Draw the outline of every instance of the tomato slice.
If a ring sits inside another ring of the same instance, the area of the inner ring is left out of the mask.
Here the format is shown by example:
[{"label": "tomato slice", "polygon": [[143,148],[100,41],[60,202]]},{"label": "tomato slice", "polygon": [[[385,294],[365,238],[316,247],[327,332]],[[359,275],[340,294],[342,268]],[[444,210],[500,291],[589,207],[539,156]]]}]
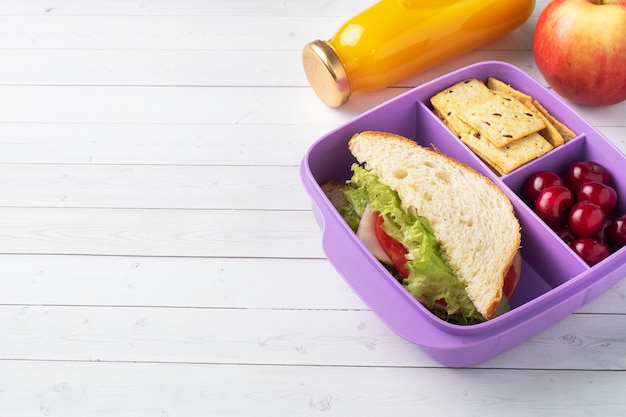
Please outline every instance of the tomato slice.
[{"label": "tomato slice", "polygon": [[404,246],[399,242],[391,237],[381,228],[384,221],[383,217],[379,215],[376,220],[375,233],[379,243],[383,250],[391,260],[398,273],[404,278],[406,278],[410,275],[406,266],[407,260],[406,255],[408,252]]},{"label": "tomato slice", "polygon": [[513,293],[517,287],[521,276],[522,260],[521,254],[518,252],[515,256],[511,265],[504,280],[503,288],[503,292],[506,297],[510,299]]}]

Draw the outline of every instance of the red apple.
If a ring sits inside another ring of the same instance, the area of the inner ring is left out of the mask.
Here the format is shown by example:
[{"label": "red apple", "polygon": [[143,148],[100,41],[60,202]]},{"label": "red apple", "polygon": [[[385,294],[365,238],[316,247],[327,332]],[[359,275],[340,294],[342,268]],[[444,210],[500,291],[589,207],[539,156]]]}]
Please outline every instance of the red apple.
[{"label": "red apple", "polygon": [[564,98],[573,102],[588,105],[610,105],[626,100],[626,0],[552,0],[543,10],[538,20],[534,37],[534,55],[538,68],[554,91]]}]

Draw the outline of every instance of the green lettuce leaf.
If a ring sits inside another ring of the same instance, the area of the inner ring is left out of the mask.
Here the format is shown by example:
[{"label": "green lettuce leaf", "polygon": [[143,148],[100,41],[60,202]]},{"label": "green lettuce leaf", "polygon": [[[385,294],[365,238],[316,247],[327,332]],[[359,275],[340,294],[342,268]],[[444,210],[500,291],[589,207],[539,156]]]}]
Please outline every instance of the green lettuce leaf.
[{"label": "green lettuce leaf", "polygon": [[[467,295],[464,284],[460,282],[443,258],[438,244],[427,219],[416,213],[408,213],[403,209],[397,192],[379,181],[378,177],[355,163],[352,168],[353,176],[348,182],[349,187],[344,190],[344,194],[352,210],[348,210],[352,215],[361,216],[369,203],[372,210],[380,213],[384,219],[383,230],[389,235],[402,243],[408,251],[407,258],[408,277],[402,280],[404,287],[430,309],[433,309],[434,300],[445,299],[447,304],[447,315],[453,322],[472,323],[484,321]],[[349,221],[354,224],[354,217]]]}]

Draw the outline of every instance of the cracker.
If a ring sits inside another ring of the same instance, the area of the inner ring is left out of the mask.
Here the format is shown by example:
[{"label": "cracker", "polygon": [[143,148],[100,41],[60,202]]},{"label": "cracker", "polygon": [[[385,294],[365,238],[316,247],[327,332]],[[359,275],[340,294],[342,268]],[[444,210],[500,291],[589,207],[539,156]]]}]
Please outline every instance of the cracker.
[{"label": "cracker", "polygon": [[512,96],[524,104],[529,108],[533,101],[532,97],[514,88],[509,85],[498,79],[493,77],[489,77],[487,81],[487,85],[489,89],[507,94]]},{"label": "cracker", "polygon": [[528,95],[516,89],[500,80],[490,76],[487,81],[487,85],[490,89],[504,93],[514,97],[534,112],[536,116],[542,119],[546,126],[546,127],[539,132],[553,147],[557,147],[565,142],[563,136],[548,117],[546,117],[547,111],[542,106],[540,110],[537,106],[538,102]]},{"label": "cracker", "polygon": [[492,143],[481,136],[478,132],[474,132],[461,138],[462,141],[497,172],[501,175],[506,174],[538,157],[543,155],[553,149],[552,145],[538,133],[534,133],[509,144],[501,148],[495,147]]},{"label": "cracker", "polygon": [[457,83],[440,92],[431,98],[430,100],[435,112],[440,119],[459,137],[469,133],[470,127],[458,117],[459,112],[463,111],[467,100],[473,97],[485,97],[492,93],[483,82],[475,78],[470,78]]},{"label": "cracker", "polygon": [[457,83],[433,96],[431,102],[435,113],[459,138],[467,146],[496,172],[502,175],[506,174],[577,136],[570,129],[555,118],[538,102],[528,95],[493,77],[489,77],[486,82],[473,78]]},{"label": "cracker", "polygon": [[[557,147],[563,144],[565,140],[563,136],[550,120],[541,112],[537,110],[537,115],[543,120],[547,127],[538,132],[554,147]],[[533,105],[534,109],[536,107]]]},{"label": "cracker", "polygon": [[457,83],[433,96],[430,100],[437,115],[459,137],[468,132],[464,129],[468,126],[458,118],[458,113],[463,111],[467,100],[473,97],[481,97],[489,95],[490,91],[484,83],[478,79],[472,78]]},{"label": "cracker", "polygon": [[541,103],[536,100],[533,100],[533,105],[555,128],[563,138],[565,142],[573,139],[578,136],[570,129],[551,114],[548,111]]},{"label": "cracker", "polygon": [[474,97],[466,102],[463,110],[458,115],[463,121],[479,132],[496,147],[500,148],[522,138],[547,127],[542,119],[535,114],[535,112],[513,97],[505,94],[499,94],[490,90],[491,94],[487,96]]},{"label": "cracker", "polygon": [[441,113],[439,110],[435,109],[435,113],[444,124],[451,130],[460,138],[464,135],[469,133],[471,129],[467,124],[457,117],[456,111],[449,110],[446,114]]},{"label": "cracker", "polygon": [[455,84],[438,93],[430,99],[431,102],[435,108],[444,111],[451,107],[456,109],[464,107],[465,100],[471,97],[486,96],[490,94],[490,89],[485,84],[485,83],[475,78],[470,78]]}]

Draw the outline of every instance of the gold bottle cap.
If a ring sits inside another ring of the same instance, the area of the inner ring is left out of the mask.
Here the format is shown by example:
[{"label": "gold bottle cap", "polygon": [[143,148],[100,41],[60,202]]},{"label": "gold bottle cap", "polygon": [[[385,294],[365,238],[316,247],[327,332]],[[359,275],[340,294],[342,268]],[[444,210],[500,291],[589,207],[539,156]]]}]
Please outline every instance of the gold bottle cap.
[{"label": "gold bottle cap", "polygon": [[317,40],[306,45],[303,51],[302,58],[304,69],[309,82],[316,93],[326,104],[332,107],[338,107],[347,102],[351,93],[350,85],[346,71],[340,60],[334,50],[327,42]]}]

